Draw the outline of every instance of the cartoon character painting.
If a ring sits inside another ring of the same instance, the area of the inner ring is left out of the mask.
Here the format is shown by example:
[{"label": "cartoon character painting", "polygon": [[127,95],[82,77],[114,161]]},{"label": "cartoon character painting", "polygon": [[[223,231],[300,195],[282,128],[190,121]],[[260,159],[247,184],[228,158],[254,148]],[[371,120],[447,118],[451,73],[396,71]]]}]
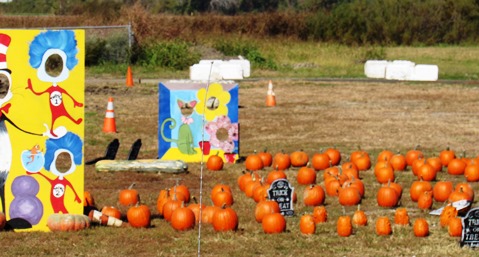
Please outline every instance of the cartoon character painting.
[{"label": "cartoon character painting", "polygon": [[31,42],[29,54],[30,57],[29,62],[31,66],[37,70],[37,77],[42,81],[52,83],[50,87],[43,91],[35,91],[29,78],[27,89],[31,90],[36,95],[41,95],[45,93],[49,93],[51,116],[51,135],[57,136],[54,130],[54,126],[57,119],[63,116],[66,117],[76,124],[80,124],[83,118],[73,118],[66,109],[64,103],[64,95],[70,97],[73,102],[74,107],[81,107],[84,105],[78,101],[64,89],[57,84],[67,79],[71,70],[77,65],[78,61],[76,57],[77,51],[77,45],[73,31],[63,30],[59,31],[48,31],[41,33]]},{"label": "cartoon character painting", "polygon": [[[181,153],[191,155],[196,154],[196,150],[194,148],[193,139],[193,135],[190,126],[193,122],[193,118],[191,116],[194,110],[196,103],[195,99],[189,102],[185,102],[179,99],[176,101],[182,115],[181,118],[182,123],[179,128],[178,135],[178,139],[171,139],[165,137],[164,133],[161,133],[163,139],[167,142],[174,142],[177,144],[178,148]],[[176,128],[176,120],[172,118],[167,118],[169,119],[164,120],[161,126],[162,127],[161,131],[163,131],[164,127],[167,122],[171,122],[170,129]]]},{"label": "cartoon character painting", "polygon": [[[84,49],[84,31],[74,31],[0,30],[0,194],[2,209],[6,216],[8,229],[45,230],[48,216],[53,213],[83,213],[83,205],[80,197],[83,193],[83,110],[75,107],[83,107],[84,79],[84,55],[78,53]],[[66,89],[57,84],[61,82],[76,86]],[[38,97],[47,94],[48,98]],[[28,84],[25,88],[25,80]],[[30,131],[40,131],[36,133]]]}]

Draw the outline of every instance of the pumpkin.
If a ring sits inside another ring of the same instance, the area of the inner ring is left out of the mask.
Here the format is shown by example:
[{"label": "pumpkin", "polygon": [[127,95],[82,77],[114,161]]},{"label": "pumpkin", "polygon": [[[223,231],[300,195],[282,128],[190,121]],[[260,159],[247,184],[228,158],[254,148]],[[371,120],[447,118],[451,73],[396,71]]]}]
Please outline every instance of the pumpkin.
[{"label": "pumpkin", "polygon": [[430,164],[433,167],[436,172],[441,172],[443,166],[441,161],[439,157],[431,157],[426,159],[426,163]]},{"label": "pumpkin", "polygon": [[340,191],[341,187],[340,181],[336,178],[332,178],[327,181],[325,181],[325,185],[326,193],[328,196],[338,196]]},{"label": "pumpkin", "polygon": [[268,173],[266,177],[266,183],[271,184],[276,180],[279,179],[287,179],[287,176],[284,170],[279,169],[275,169],[269,172]]},{"label": "pumpkin", "polygon": [[6,217],[4,213],[2,212],[0,212],[0,230],[3,230],[5,228],[6,224]]},{"label": "pumpkin", "polygon": [[214,215],[216,211],[221,209],[222,208],[212,205],[208,205],[204,207],[202,211],[201,222],[205,224],[211,224],[213,220]]},{"label": "pumpkin", "polygon": [[394,221],[395,224],[400,225],[409,225],[410,222],[408,212],[406,208],[397,208],[395,212]]},{"label": "pumpkin", "polygon": [[279,205],[276,201],[272,200],[266,200],[257,203],[255,209],[255,220],[259,223],[261,223],[263,219],[266,214],[275,213],[279,213],[280,211]]},{"label": "pumpkin", "polygon": [[214,171],[218,171],[223,169],[224,162],[222,158],[218,155],[219,153],[218,151],[216,155],[210,155],[207,160],[206,166],[208,170]]},{"label": "pumpkin", "polygon": [[345,175],[348,179],[360,179],[359,174],[359,170],[354,166],[350,165],[349,167],[345,168],[343,168],[341,174]]},{"label": "pumpkin", "polygon": [[456,158],[455,153],[453,150],[450,150],[449,145],[446,149],[441,151],[439,155],[439,157],[443,166],[447,167],[449,163],[451,160]]},{"label": "pumpkin", "polygon": [[426,219],[422,218],[419,218],[415,220],[413,227],[413,231],[415,236],[418,237],[425,237],[429,235],[429,225]]},{"label": "pumpkin", "polygon": [[453,191],[453,183],[450,181],[439,181],[434,185],[433,190],[433,196],[435,201],[440,202],[444,202],[448,200],[449,196]]},{"label": "pumpkin", "polygon": [[465,169],[467,165],[462,159],[452,159],[449,163],[447,167],[447,170],[448,174],[455,175],[463,175],[465,171]]},{"label": "pumpkin", "polygon": [[375,226],[376,234],[382,236],[388,235],[392,234],[392,229],[390,221],[388,217],[386,216],[381,216],[377,218]]},{"label": "pumpkin", "polygon": [[[180,184],[181,185],[176,185],[171,188],[170,189],[170,194],[172,191],[174,195],[175,194],[177,199],[186,202],[184,203],[189,203],[190,201],[190,193],[189,189],[186,185]],[[173,198],[173,196],[170,196],[170,198]]]},{"label": "pumpkin", "polygon": [[270,167],[272,164],[273,157],[271,153],[267,151],[266,147],[263,152],[258,153],[259,157],[260,157],[263,163],[263,167]]},{"label": "pumpkin", "polygon": [[467,181],[470,182],[475,182],[479,181],[479,163],[473,160],[466,167],[464,172],[464,176],[465,176]]},{"label": "pumpkin", "polygon": [[139,195],[137,190],[133,188],[135,184],[136,183],[132,183],[128,188],[129,189],[124,189],[120,191],[119,196],[119,202],[120,204],[125,206],[134,205],[138,203],[139,201]]},{"label": "pumpkin", "polygon": [[357,189],[353,187],[343,187],[340,191],[338,196],[339,202],[342,206],[351,206],[359,204],[361,201],[361,195]]},{"label": "pumpkin", "polygon": [[379,189],[377,193],[377,200],[378,206],[383,207],[395,207],[398,203],[399,199],[397,193],[397,191],[388,184],[384,185],[382,185]]},{"label": "pumpkin", "polygon": [[182,204],[184,202],[175,198],[170,198],[164,203],[162,212],[163,216],[163,217],[166,221],[170,221],[171,220],[171,216],[175,209],[179,208]]},{"label": "pumpkin", "polygon": [[270,187],[270,184],[266,183],[261,183],[261,185],[255,188],[253,192],[253,197],[252,197],[255,202],[258,203],[258,202],[266,200],[268,197],[268,191]]},{"label": "pumpkin", "polygon": [[422,164],[418,169],[417,174],[418,177],[425,181],[432,181],[436,180],[436,176],[437,172],[435,168],[430,164],[426,162],[427,163]]},{"label": "pumpkin", "polygon": [[234,202],[233,195],[231,192],[223,189],[221,191],[214,194],[211,199],[214,205],[220,207],[224,205],[228,207],[232,206]]},{"label": "pumpkin", "polygon": [[415,181],[411,184],[410,191],[410,195],[411,199],[413,202],[417,202],[420,195],[425,191],[431,191],[432,189],[432,187],[429,181],[417,180],[419,181]]},{"label": "pumpkin", "polygon": [[315,184],[317,175],[315,170],[313,168],[306,166],[299,168],[297,175],[297,180],[298,184],[303,185]]},{"label": "pumpkin", "polygon": [[422,165],[426,163],[426,159],[422,156],[417,159],[414,160],[411,166],[411,169],[414,176],[418,176],[419,170],[419,169]]},{"label": "pumpkin", "polygon": [[389,162],[392,167],[394,171],[403,171],[407,168],[407,164],[405,156],[399,153],[398,153],[391,157],[391,158]]},{"label": "pumpkin", "polygon": [[364,184],[361,179],[352,178],[352,179],[347,181],[343,183],[342,188],[352,187],[353,188],[357,189],[362,199],[363,195],[364,197],[365,192],[365,188]]},{"label": "pumpkin", "polygon": [[290,156],[282,151],[275,154],[273,158],[273,165],[272,163],[273,168],[274,168],[278,170],[285,170],[291,167],[291,161]]},{"label": "pumpkin", "polygon": [[466,182],[460,182],[456,184],[454,192],[455,191],[462,191],[468,194],[470,198],[469,197],[470,201],[473,201],[474,197],[474,190],[470,184]]},{"label": "pumpkin", "polygon": [[247,156],[246,160],[245,161],[245,166],[247,170],[251,171],[255,171],[260,170],[264,168],[263,162],[260,156],[256,154],[256,151],[254,151],[254,153]]},{"label": "pumpkin", "polygon": [[105,206],[101,209],[101,213],[103,213],[105,215],[119,219],[121,219],[121,217],[122,215],[120,210],[113,206]]},{"label": "pumpkin", "polygon": [[326,208],[323,206],[315,206],[313,209],[313,215],[312,213],[315,223],[323,223],[327,221],[327,217],[328,217]]},{"label": "pumpkin", "polygon": [[330,162],[330,164],[334,166],[334,165],[338,165],[341,161],[341,154],[339,150],[335,148],[329,148],[325,150],[324,153],[328,155]]},{"label": "pumpkin", "polygon": [[440,223],[441,227],[445,227],[449,226],[450,220],[453,218],[457,217],[458,212],[456,208],[451,205],[448,205],[444,207],[440,215]]},{"label": "pumpkin", "polygon": [[93,207],[95,206],[95,202],[92,194],[88,191],[84,191],[84,197],[83,206],[86,207]]},{"label": "pumpkin", "polygon": [[433,201],[432,191],[424,191],[419,197],[417,203],[419,209],[426,210],[430,209],[432,207]]},{"label": "pumpkin", "polygon": [[454,202],[462,200],[466,200],[470,202],[472,202],[473,199],[471,198],[470,194],[464,191],[463,192],[463,188],[459,188],[459,189],[452,192],[449,196],[448,200],[450,203],[454,203]]},{"label": "pumpkin", "polygon": [[299,224],[301,234],[310,235],[315,233],[316,228],[316,224],[312,215],[310,214],[303,214],[305,215],[301,216]]},{"label": "pumpkin", "polygon": [[189,208],[188,208],[183,205],[182,206],[174,210],[171,216],[171,220],[170,221],[171,225],[175,230],[179,231],[183,231],[192,229],[195,227],[196,221],[195,215],[193,211]]},{"label": "pumpkin", "polygon": [[264,216],[262,220],[262,227],[264,232],[268,234],[275,234],[284,232],[286,229],[286,220],[284,216],[280,213],[272,213],[264,215]]},{"label": "pumpkin", "polygon": [[169,194],[169,189],[162,189],[161,191],[160,189],[159,197],[158,195],[156,207],[157,211],[160,216],[163,216],[163,207],[166,202],[170,199]]},{"label": "pumpkin", "polygon": [[352,233],[352,224],[351,217],[349,216],[339,216],[337,220],[336,226],[337,234],[342,237],[349,237]]},{"label": "pumpkin", "polygon": [[351,159],[351,161],[355,164],[359,171],[364,171],[370,169],[371,165],[370,155],[365,152],[362,153],[362,154],[354,159],[355,160]]},{"label": "pumpkin", "polygon": [[418,149],[419,145],[418,144],[415,148],[410,150],[406,152],[405,158],[406,160],[406,164],[411,167],[414,161],[415,160],[420,158],[424,158],[424,156],[421,150]]},{"label": "pumpkin", "polygon": [[385,161],[389,162],[392,157],[393,155],[394,157],[394,153],[392,151],[388,150],[383,150],[378,154],[377,159],[377,161]]},{"label": "pumpkin", "polygon": [[[221,184],[215,184],[215,185],[212,189],[210,194],[210,198],[213,199],[215,195],[216,194],[220,192],[224,192],[225,191],[231,194],[232,194],[232,192],[231,187],[225,184],[219,183]],[[220,207],[222,206],[221,204]]]},{"label": "pumpkin", "polygon": [[358,150],[354,151],[350,154],[350,161],[356,164],[356,160],[360,158],[365,156],[369,158],[369,154],[366,151],[362,150],[360,146],[358,146]]},{"label": "pumpkin", "polygon": [[197,202],[196,197],[192,197],[192,198],[194,201],[194,203],[191,203],[186,207],[192,210],[195,216],[195,223],[199,223],[200,219],[201,219],[200,215],[200,211],[202,213],[205,207],[205,205]]},{"label": "pumpkin", "polygon": [[249,181],[246,183],[244,192],[247,197],[252,198],[254,194],[254,190],[258,187],[262,186],[262,183],[260,179],[256,179],[254,176],[253,179],[250,181]]},{"label": "pumpkin", "polygon": [[307,153],[302,150],[298,150],[300,151],[295,151],[290,154],[291,166],[294,167],[301,167],[306,166],[309,161],[309,157]]},{"label": "pumpkin", "polygon": [[363,210],[360,210],[360,205],[358,205],[358,209],[354,212],[352,219],[352,223],[357,226],[366,226],[368,221],[368,220],[367,216]]},{"label": "pumpkin", "polygon": [[321,205],[324,203],[325,197],[325,193],[323,188],[319,185],[313,185],[313,184],[305,188],[303,194],[303,201],[306,207],[307,206],[316,206]]},{"label": "pumpkin", "polygon": [[212,220],[212,224],[215,231],[236,231],[238,226],[238,217],[236,212],[230,207],[222,206],[223,207],[219,208],[214,212]]},{"label": "pumpkin", "polygon": [[237,181],[238,187],[239,185],[240,190],[244,192],[245,188],[247,182],[253,180],[253,177],[255,177],[255,179],[259,179],[261,178],[259,174],[255,172],[247,172],[243,171],[243,174],[238,177]]},{"label": "pumpkin", "polygon": [[458,237],[462,236],[462,232],[463,228],[462,223],[462,219],[459,217],[452,217],[449,221],[448,230],[448,234],[452,237]]},{"label": "pumpkin", "polygon": [[396,192],[398,196],[399,201],[400,200],[402,196],[403,189],[401,185],[399,183],[395,182],[391,182],[393,181],[389,182],[388,183],[389,187],[393,188]]},{"label": "pumpkin", "polygon": [[390,165],[386,165],[386,166],[379,168],[376,173],[375,171],[376,180],[381,184],[388,183],[388,181],[393,181],[395,180],[395,176],[394,171]]},{"label": "pumpkin", "polygon": [[141,228],[146,228],[150,226],[151,218],[151,212],[148,206],[146,205],[140,204],[139,202],[134,206],[130,207],[127,212],[127,218],[128,222],[132,227]]},{"label": "pumpkin", "polygon": [[325,170],[333,165],[330,159],[329,155],[323,152],[323,153],[314,153],[311,159],[311,167],[317,171],[321,170]]},{"label": "pumpkin", "polygon": [[88,216],[81,214],[66,214],[54,213],[49,216],[47,220],[47,227],[52,231],[77,231],[85,229],[90,227],[90,220]]}]

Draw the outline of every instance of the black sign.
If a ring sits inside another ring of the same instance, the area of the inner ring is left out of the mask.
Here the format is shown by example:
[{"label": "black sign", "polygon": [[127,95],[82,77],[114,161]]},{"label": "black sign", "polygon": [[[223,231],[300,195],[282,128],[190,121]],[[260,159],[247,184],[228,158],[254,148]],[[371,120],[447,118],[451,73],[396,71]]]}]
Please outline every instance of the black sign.
[{"label": "black sign", "polygon": [[279,205],[282,216],[294,216],[293,203],[293,196],[294,188],[292,187],[287,179],[278,179],[273,182],[268,190],[268,196],[270,200],[276,201]]},{"label": "black sign", "polygon": [[479,208],[475,208],[470,210],[462,220],[463,230],[460,245],[463,246],[465,245],[471,247],[476,248],[474,247],[479,247]]}]

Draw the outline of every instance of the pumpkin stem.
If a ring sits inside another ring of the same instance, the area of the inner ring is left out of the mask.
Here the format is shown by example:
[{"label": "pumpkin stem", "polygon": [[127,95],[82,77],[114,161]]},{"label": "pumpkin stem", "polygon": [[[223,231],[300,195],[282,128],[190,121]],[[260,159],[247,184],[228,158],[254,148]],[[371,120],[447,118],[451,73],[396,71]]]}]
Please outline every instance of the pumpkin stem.
[{"label": "pumpkin stem", "polygon": [[130,190],[135,186],[136,182],[134,182],[127,188]]}]

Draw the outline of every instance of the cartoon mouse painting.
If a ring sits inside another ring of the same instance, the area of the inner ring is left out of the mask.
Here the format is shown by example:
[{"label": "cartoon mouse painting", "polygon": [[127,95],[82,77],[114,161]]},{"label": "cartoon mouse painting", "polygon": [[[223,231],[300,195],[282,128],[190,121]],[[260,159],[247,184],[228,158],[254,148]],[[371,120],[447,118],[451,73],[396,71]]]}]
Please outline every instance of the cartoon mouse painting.
[{"label": "cartoon mouse painting", "polygon": [[28,79],[28,84],[26,88],[30,90],[36,95],[41,95],[45,93],[49,94],[50,107],[51,113],[51,135],[57,136],[54,131],[54,126],[57,119],[61,117],[66,117],[74,123],[78,125],[82,122],[82,118],[74,119],[66,109],[63,97],[68,96],[73,102],[73,107],[82,107],[84,104],[77,101],[63,88],[57,84],[67,79],[71,70],[79,63],[76,57],[77,51],[78,53],[74,32],[69,30],[51,31],[50,30],[41,33],[34,38],[30,45],[29,55],[30,57],[29,62],[31,66],[37,70],[37,77],[42,81],[52,83],[50,87],[43,91],[34,91],[31,79]]},{"label": "cartoon mouse painting", "polygon": [[196,154],[196,150],[194,148],[193,134],[189,125],[194,122],[191,116],[197,103],[196,99],[189,102],[185,102],[179,99],[176,101],[182,115],[181,120],[183,124],[180,125],[178,132],[178,139],[173,139],[167,138],[164,134],[164,127],[167,122],[171,122],[170,129],[176,128],[176,120],[172,118],[165,119],[161,126],[161,135],[163,140],[167,142],[175,142],[177,145],[180,152],[184,154],[192,155]]}]

